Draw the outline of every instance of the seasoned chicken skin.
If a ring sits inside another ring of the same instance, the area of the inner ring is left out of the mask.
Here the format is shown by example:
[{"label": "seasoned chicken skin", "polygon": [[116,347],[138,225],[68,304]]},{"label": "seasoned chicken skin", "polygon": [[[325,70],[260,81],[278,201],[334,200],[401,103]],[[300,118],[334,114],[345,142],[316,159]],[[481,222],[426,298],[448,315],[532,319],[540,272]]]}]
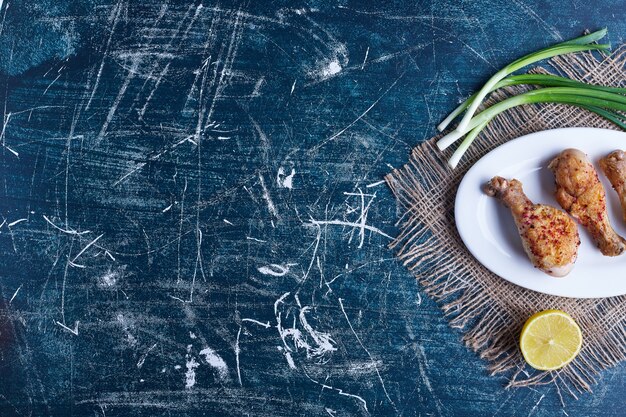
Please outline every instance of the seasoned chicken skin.
[{"label": "seasoned chicken skin", "polygon": [[620,149],[612,152],[600,160],[600,167],[612,185],[619,197],[622,209],[624,221],[626,221],[626,153]]},{"label": "seasoned chicken skin", "polygon": [[567,214],[551,206],[539,204],[533,204],[523,192],[522,183],[515,179],[509,180],[496,176],[489,181],[484,187],[484,192],[501,200],[511,211],[520,235],[524,249],[534,266],[547,274],[557,277],[565,276],[570,272],[575,262],[580,241],[576,224]]},{"label": "seasoned chicken skin", "polygon": [[560,205],[589,231],[594,241],[602,253],[607,256],[616,256],[622,254],[626,248],[626,241],[615,232],[610,224],[607,213],[605,191],[592,164],[584,153],[576,149],[565,149],[548,165],[555,175],[556,189],[555,196]]}]

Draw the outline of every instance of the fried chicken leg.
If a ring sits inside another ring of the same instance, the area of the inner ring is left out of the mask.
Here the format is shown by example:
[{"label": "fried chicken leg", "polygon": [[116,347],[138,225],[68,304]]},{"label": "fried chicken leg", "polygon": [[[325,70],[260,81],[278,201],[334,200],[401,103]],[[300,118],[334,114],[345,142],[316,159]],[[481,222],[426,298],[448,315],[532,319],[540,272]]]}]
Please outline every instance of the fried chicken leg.
[{"label": "fried chicken leg", "polygon": [[556,189],[555,196],[560,205],[589,231],[595,243],[602,253],[607,256],[616,256],[622,254],[626,248],[626,241],[615,232],[610,224],[607,213],[605,191],[592,164],[584,153],[576,149],[565,149],[548,165],[555,175]]},{"label": "fried chicken leg", "polygon": [[612,185],[619,197],[622,209],[624,221],[626,221],[626,153],[621,150],[616,150],[606,156],[599,161],[600,167]]},{"label": "fried chicken leg", "polygon": [[559,277],[567,275],[571,270],[577,257],[577,253],[580,242],[576,224],[567,214],[551,206],[539,204],[535,204],[524,194],[521,182],[515,179],[509,181],[501,177],[496,176],[484,186],[485,193],[501,200],[511,211],[520,235],[524,249],[532,263],[535,267],[552,276]]}]

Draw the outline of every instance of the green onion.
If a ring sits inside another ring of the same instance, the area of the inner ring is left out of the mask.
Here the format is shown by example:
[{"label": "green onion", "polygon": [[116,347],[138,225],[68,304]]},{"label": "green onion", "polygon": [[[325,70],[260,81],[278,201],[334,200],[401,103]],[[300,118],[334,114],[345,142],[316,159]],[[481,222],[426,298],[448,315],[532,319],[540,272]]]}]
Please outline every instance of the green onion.
[{"label": "green onion", "polygon": [[579,44],[577,45],[589,44],[597,41],[603,38],[607,33],[607,28],[605,28],[591,33],[561,43],[558,45],[566,45]]},{"label": "green onion", "polygon": [[[520,75],[512,75],[501,80],[493,87],[489,93],[504,87],[516,85],[536,85],[550,87],[579,87],[611,92],[626,94],[626,88],[613,87],[609,87],[598,85],[588,84],[567,78],[554,75],[544,74],[524,74]],[[438,130],[442,131],[448,124],[470,106],[477,96],[477,92],[462,103],[438,126]]]},{"label": "green onion", "polygon": [[488,119],[482,123],[477,126],[469,132],[461,144],[455,151],[448,162],[449,166],[454,169],[458,164],[465,153],[474,140],[492,119]]},{"label": "green onion", "polygon": [[617,126],[626,131],[626,124],[623,122],[626,121],[626,116],[619,113],[615,112],[608,111],[599,107],[593,106],[578,106],[583,108],[600,116],[608,120]]},{"label": "green onion", "polygon": [[[530,91],[508,98],[486,109],[472,118],[468,123],[468,127],[471,131],[449,161],[450,167],[455,168],[467,149],[485,126],[496,116],[502,112],[519,105],[539,103],[558,103],[572,105],[586,109],[606,118],[620,127],[626,127],[620,120],[626,120],[625,116],[616,111],[626,111],[626,97],[609,91],[596,90],[580,87],[549,87]],[[445,149],[465,134],[457,133],[442,138],[437,144],[440,149]]]},{"label": "green onion", "polygon": [[[456,129],[458,133],[465,134],[468,130],[469,122],[480,105],[488,93],[493,90],[500,81],[510,74],[524,67],[540,60],[574,52],[594,50],[604,51],[610,49],[610,44],[599,45],[591,43],[603,38],[607,32],[606,28],[550,47],[548,47],[527,55],[514,61],[499,71],[487,81],[487,82],[476,94],[469,107]],[[445,129],[453,119],[448,117],[437,127],[441,130]]]}]

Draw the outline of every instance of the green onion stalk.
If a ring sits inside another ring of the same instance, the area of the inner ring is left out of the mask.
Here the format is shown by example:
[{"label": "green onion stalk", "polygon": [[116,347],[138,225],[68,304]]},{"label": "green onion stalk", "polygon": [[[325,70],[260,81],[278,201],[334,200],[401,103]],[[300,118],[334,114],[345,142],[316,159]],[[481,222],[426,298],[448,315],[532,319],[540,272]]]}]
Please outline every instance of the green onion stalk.
[{"label": "green onion stalk", "polygon": [[[455,168],[463,155],[480,132],[491,120],[499,114],[509,109],[520,105],[542,103],[558,103],[576,106],[596,113],[626,130],[626,116],[618,112],[626,112],[626,97],[615,92],[589,88],[585,87],[550,87],[532,90],[522,94],[508,98],[486,109],[469,120],[468,125],[468,134],[457,150],[456,150],[449,161],[450,168]],[[437,144],[440,149],[445,149],[462,136],[455,137],[451,136],[443,137]]]},{"label": "green onion stalk", "polygon": [[[500,80],[489,92],[489,93],[501,88],[516,85],[533,85],[547,87],[578,87],[604,91],[622,94],[626,94],[626,88],[610,87],[600,85],[588,84],[563,77],[549,74],[522,74],[520,75],[513,75]],[[444,130],[447,125],[469,107],[476,98],[479,93],[475,93],[458,106],[438,127],[440,131]]]},{"label": "green onion stalk", "polygon": [[[549,58],[570,53],[595,50],[602,51],[606,51],[610,49],[610,44],[592,44],[606,36],[607,29],[603,29],[598,31],[549,47],[540,50],[525,56],[514,61],[500,70],[490,78],[484,86],[479,90],[469,106],[466,113],[455,130],[459,133],[464,134],[469,131],[468,126],[470,121],[487,94],[495,89],[497,84],[503,79],[514,72],[538,61]],[[444,130],[454,118],[451,113],[438,127],[440,131]]]}]

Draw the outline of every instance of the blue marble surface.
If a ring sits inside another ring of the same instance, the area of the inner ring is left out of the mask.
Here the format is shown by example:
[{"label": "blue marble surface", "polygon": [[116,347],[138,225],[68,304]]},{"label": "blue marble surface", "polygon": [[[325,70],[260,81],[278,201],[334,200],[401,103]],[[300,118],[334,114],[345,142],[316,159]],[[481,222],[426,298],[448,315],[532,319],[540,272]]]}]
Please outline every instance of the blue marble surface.
[{"label": "blue marble surface", "polygon": [[488,375],[484,362],[462,345],[460,332],[449,328],[441,312],[387,248],[401,212],[381,177],[407,161],[410,148],[434,134],[434,125],[462,98],[477,88],[494,70],[526,52],[606,25],[614,45],[625,41],[624,1],[606,3],[529,1],[221,1],[0,1],[0,93],[3,110],[0,156],[0,412],[4,416],[189,416],[212,415],[302,416],[389,415],[418,416],[622,416],[625,404],[625,366],[602,372],[592,394],[583,394],[578,401],[566,395],[564,409],[553,387],[504,390],[505,377]]}]

